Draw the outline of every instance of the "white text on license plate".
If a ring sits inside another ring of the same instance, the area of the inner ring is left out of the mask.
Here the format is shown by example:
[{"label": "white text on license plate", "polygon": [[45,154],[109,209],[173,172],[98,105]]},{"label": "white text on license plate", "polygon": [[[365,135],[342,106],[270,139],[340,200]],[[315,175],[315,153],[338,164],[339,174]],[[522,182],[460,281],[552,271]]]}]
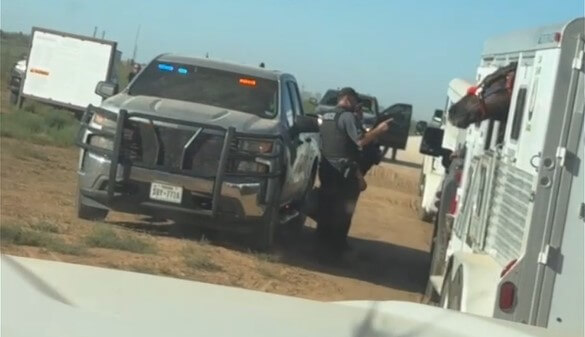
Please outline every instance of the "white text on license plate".
[{"label": "white text on license plate", "polygon": [[165,184],[161,183],[153,182],[150,189],[150,198],[156,200],[163,201],[180,204],[182,199],[182,195],[183,189],[182,187]]}]

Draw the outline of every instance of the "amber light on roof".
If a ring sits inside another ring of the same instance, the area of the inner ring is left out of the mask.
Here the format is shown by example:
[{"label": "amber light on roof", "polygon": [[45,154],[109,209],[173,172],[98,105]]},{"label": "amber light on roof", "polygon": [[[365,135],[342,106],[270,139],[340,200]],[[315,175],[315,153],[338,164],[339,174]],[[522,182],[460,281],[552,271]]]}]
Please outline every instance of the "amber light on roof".
[{"label": "amber light on roof", "polygon": [[240,78],[239,81],[240,84],[243,85],[250,86],[254,86],[256,85],[256,81],[254,79]]}]

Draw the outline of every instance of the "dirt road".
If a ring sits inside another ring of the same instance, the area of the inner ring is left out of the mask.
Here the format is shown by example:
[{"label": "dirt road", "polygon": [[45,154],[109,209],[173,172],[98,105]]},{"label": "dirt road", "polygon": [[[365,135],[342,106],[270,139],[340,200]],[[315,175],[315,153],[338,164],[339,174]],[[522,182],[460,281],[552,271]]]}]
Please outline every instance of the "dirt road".
[{"label": "dirt road", "polygon": [[[375,168],[367,178],[369,187],[360,199],[351,230],[353,250],[339,262],[316,255],[313,228],[307,227],[301,237],[291,241],[281,239],[273,253],[261,254],[250,252],[234,243],[235,238],[221,238],[210,243],[198,233],[191,233],[189,238],[175,237],[170,225],[146,222],[142,218],[120,214],[110,214],[105,225],[80,220],[75,217],[76,174],[77,154],[75,150],[34,145],[10,139],[1,138],[1,175],[1,226],[5,228],[24,227],[28,233],[42,233],[53,244],[43,244],[43,240],[32,242],[2,240],[2,253],[37,257],[165,275],[322,300],[363,299],[388,299],[418,301],[424,287],[430,237],[432,230],[431,225],[416,220],[418,195],[417,190],[419,171],[415,168],[388,164]],[[97,228],[114,228],[116,235],[145,243],[154,248],[148,252],[131,252],[121,249],[96,248],[95,241],[88,239]],[[53,241],[82,248],[78,250],[53,249],[56,245]]]}]

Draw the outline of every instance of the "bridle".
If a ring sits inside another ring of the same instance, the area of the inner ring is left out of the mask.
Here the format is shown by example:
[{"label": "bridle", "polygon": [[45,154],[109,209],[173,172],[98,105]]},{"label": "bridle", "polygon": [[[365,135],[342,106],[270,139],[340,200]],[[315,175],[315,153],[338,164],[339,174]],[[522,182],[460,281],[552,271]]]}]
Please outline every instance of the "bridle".
[{"label": "bridle", "polygon": [[[486,98],[493,95],[501,92],[506,91],[509,96],[511,96],[513,90],[515,74],[515,71],[511,71],[505,74],[505,80],[506,82],[504,86],[496,90],[490,91],[488,86],[487,90],[484,83],[480,83],[479,85],[475,86],[471,86],[467,91],[467,95],[477,96],[478,101],[479,105],[480,117],[481,120],[487,119],[488,115],[488,110],[487,106],[485,102]],[[495,82],[490,85],[491,88],[495,83]]]}]

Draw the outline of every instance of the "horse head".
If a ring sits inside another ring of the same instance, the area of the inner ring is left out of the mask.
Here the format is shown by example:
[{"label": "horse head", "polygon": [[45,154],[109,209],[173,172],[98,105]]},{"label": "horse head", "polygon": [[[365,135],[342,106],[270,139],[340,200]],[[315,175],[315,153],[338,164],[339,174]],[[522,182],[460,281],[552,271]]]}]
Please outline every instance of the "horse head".
[{"label": "horse head", "polygon": [[492,119],[502,121],[506,120],[510,104],[514,79],[517,66],[516,61],[504,67],[500,68],[493,73],[485,77],[481,83],[475,87],[471,87],[466,96],[462,98],[449,109],[449,121],[458,128],[465,128],[474,123],[478,123],[487,119]]}]

